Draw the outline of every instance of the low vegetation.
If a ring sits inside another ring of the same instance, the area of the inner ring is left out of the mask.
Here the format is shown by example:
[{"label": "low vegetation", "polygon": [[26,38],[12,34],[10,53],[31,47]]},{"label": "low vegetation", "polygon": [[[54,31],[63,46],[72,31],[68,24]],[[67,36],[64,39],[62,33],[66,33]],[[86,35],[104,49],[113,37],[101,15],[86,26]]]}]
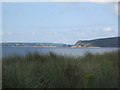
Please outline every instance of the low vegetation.
[{"label": "low vegetation", "polygon": [[88,52],[87,52],[85,56],[81,57],[68,57],[57,55],[53,53],[49,53],[48,55],[43,55],[39,53],[35,52],[37,53],[29,53],[25,56],[14,55],[6,57],[3,58],[2,63],[2,87],[5,88],[118,88],[118,69],[119,71],[118,64],[118,52],[106,53],[102,54],[98,54],[94,55]]}]

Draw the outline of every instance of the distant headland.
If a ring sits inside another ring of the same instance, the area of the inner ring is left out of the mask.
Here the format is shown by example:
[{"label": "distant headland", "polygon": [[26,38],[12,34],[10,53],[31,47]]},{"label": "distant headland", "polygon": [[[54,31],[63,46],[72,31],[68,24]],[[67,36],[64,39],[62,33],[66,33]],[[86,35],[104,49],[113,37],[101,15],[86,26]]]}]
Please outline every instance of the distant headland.
[{"label": "distant headland", "polygon": [[120,37],[112,37],[108,38],[103,38],[91,40],[82,40],[84,41],[80,40],[76,42],[75,45],[71,46],[73,47],[119,47],[120,45]]}]

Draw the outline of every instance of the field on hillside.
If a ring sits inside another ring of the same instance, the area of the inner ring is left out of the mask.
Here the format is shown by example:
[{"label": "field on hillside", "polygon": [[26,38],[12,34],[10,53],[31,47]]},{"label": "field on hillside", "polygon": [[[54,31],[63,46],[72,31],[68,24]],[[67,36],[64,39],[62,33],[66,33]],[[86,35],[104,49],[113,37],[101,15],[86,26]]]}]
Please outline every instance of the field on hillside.
[{"label": "field on hillside", "polygon": [[14,55],[6,57],[3,58],[2,63],[2,84],[3,88],[118,88],[118,71],[120,70],[118,67],[118,52],[105,53],[100,55],[101,54],[98,54],[94,55],[88,52],[86,52],[85,56],[76,58],[74,57],[70,57],[60,56],[53,53],[49,53],[48,55],[42,55],[36,52],[37,53],[29,53],[25,56]]}]

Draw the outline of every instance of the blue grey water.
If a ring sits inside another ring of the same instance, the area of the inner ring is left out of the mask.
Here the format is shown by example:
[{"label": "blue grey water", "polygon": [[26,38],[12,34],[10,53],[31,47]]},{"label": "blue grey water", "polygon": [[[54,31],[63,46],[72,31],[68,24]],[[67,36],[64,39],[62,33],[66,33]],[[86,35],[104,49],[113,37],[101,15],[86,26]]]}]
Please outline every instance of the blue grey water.
[{"label": "blue grey water", "polygon": [[44,54],[48,54],[49,52],[53,52],[59,55],[72,56],[82,56],[87,52],[92,52],[90,53],[96,54],[97,53],[102,54],[106,52],[110,52],[118,50],[118,48],[79,48],[65,47],[15,47],[7,46],[3,46],[2,49],[2,57],[11,55],[16,54],[21,55],[25,55],[29,52],[38,52]]}]

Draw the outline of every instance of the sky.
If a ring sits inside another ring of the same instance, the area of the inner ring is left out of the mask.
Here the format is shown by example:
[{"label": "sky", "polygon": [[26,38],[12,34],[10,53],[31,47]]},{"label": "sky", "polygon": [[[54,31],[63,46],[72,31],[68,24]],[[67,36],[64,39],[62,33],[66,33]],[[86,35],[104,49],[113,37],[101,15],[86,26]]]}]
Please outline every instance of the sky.
[{"label": "sky", "polygon": [[106,3],[86,2],[3,2],[2,5],[2,31],[0,34],[2,37],[2,42],[41,42],[60,43],[73,44],[77,42],[79,40],[88,40],[100,38],[113,37],[118,36],[118,20],[117,3]]}]

